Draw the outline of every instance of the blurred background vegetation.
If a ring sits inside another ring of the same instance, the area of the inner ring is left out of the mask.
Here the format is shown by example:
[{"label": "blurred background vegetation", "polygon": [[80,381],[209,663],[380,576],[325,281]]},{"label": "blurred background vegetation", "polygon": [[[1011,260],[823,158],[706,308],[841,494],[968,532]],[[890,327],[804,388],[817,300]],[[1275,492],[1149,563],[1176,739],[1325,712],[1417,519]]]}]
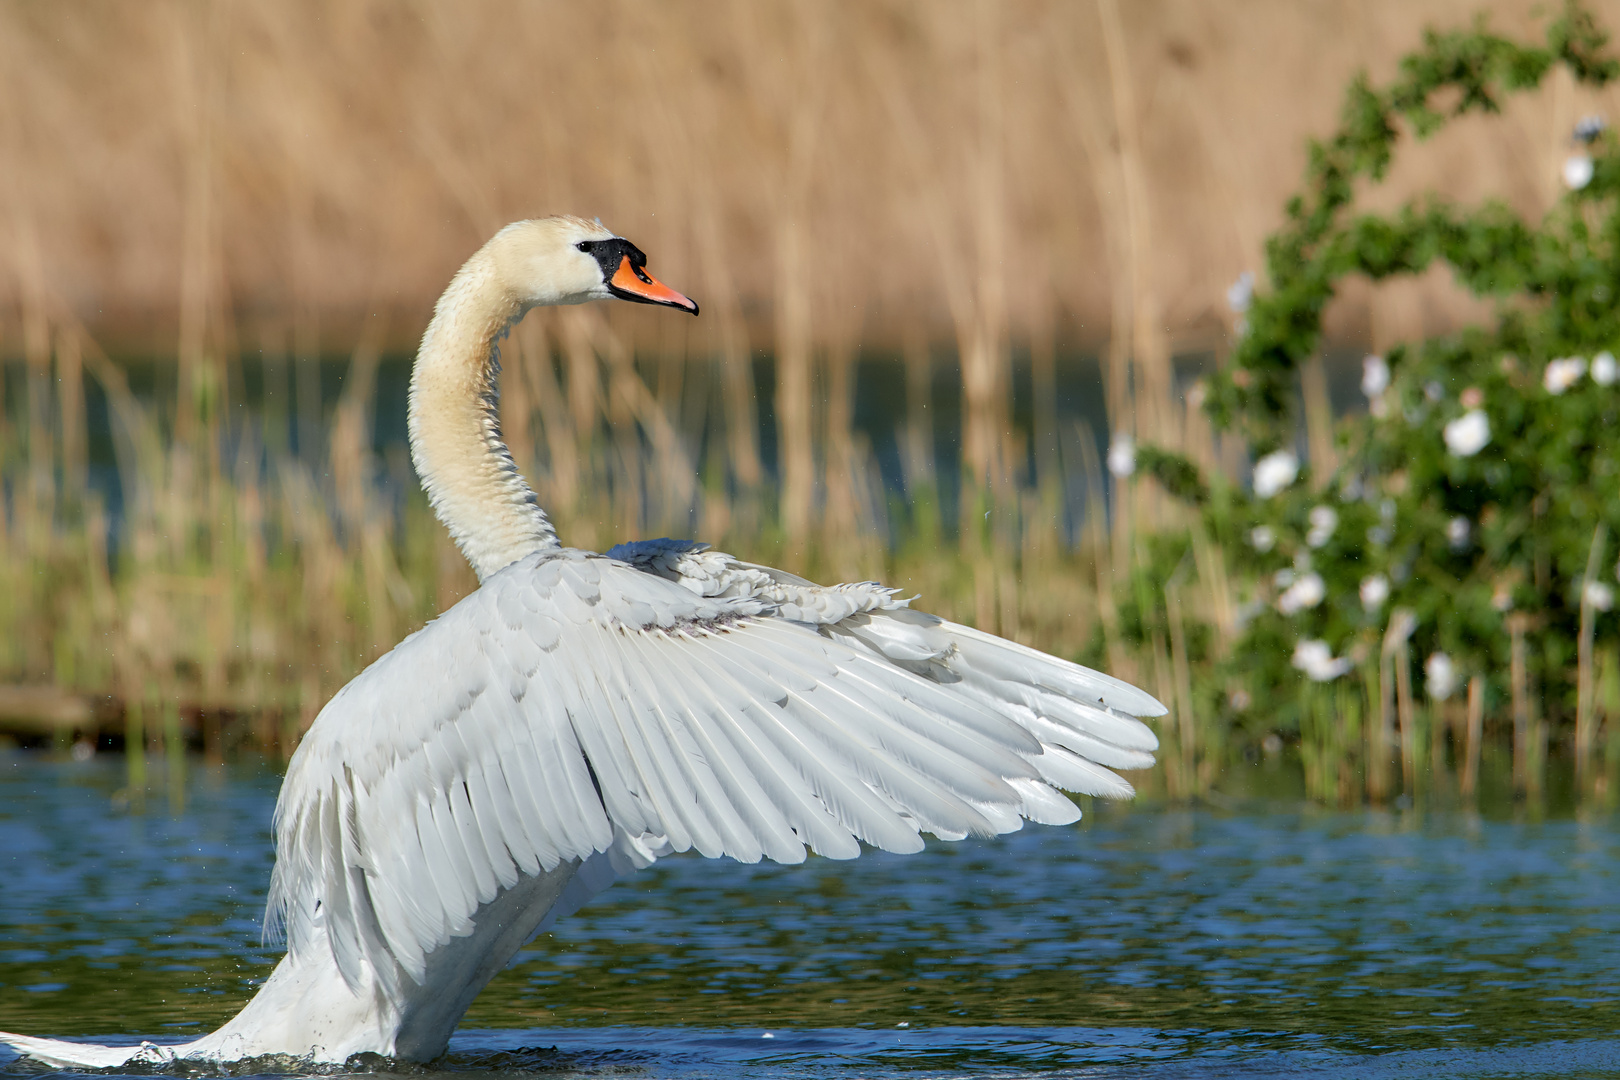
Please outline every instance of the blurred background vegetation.
[{"label": "blurred background vegetation", "polygon": [[[1452,0],[733,3],[470,4],[173,2],[115,6],[0,2],[0,222],[9,258],[0,258],[0,722],[13,738],[69,747],[287,754],[324,700],[365,664],[476,584],[417,492],[404,445],[404,379],[434,298],[464,257],[507,220],[561,211],[596,216],[649,252],[652,272],[704,304],[698,321],[616,304],[531,313],[505,356],[504,428],[567,543],[591,548],[649,534],[688,536],[824,579],[878,578],[921,594],[920,606],[1121,674],[1169,703],[1164,768],[1134,780],[1177,799],[1243,791],[1255,763],[1286,759],[1301,790],[1330,803],[1492,791],[1610,801],[1620,787],[1620,621],[1586,584],[1612,585],[1613,479],[1589,463],[1609,414],[1593,378],[1534,417],[1491,410],[1542,389],[1545,364],[1620,344],[1601,286],[1618,288],[1609,134],[1572,137],[1582,117],[1620,114],[1601,70],[1503,50],[1547,44],[1571,18],[1546,4]],[[1492,441],[1474,464],[1512,457],[1511,475],[1458,475],[1440,434],[1471,387],[1489,395]],[[1446,575],[1393,542],[1344,546],[1389,518],[1446,551]],[[1270,498],[1254,494],[1253,462],[1280,453],[1294,469]],[[1426,192],[1484,215],[1408,224]],[[1386,357],[1388,389],[1363,395],[1366,353]],[[1453,665],[1451,694],[1423,671],[1437,653]],[[1348,198],[1391,230],[1347,226]],[[1492,247],[1511,218],[1529,248]],[[1585,155],[1593,170],[1571,195],[1570,158]],[[1444,530],[1461,515],[1476,539],[1454,547]],[[1620,4],[1590,4],[1599,24],[1620,26]],[[1513,310],[1558,326],[1520,334]],[[1386,599],[1367,604],[1361,585],[1381,575]],[[131,783],[145,784],[146,754],[130,754]],[[1552,504],[1578,480],[1580,509]],[[1455,280],[1441,262],[1486,265]]]}]

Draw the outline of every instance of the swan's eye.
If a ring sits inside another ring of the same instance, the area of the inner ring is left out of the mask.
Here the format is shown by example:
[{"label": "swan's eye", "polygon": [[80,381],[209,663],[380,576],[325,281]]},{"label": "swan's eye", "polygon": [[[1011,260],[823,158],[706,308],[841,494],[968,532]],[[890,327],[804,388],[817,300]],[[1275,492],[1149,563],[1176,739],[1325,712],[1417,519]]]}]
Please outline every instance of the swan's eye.
[{"label": "swan's eye", "polygon": [[575,245],[578,250],[585,253],[589,253],[594,245],[591,241],[581,241]]}]

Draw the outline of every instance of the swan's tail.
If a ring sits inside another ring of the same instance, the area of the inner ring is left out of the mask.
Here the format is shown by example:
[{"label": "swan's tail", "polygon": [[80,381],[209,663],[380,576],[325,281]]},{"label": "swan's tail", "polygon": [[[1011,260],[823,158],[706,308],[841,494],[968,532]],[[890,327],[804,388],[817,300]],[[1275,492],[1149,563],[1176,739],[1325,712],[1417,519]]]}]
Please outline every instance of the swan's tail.
[{"label": "swan's tail", "polygon": [[129,1046],[108,1046],[34,1037],[0,1032],[0,1042],[36,1061],[55,1068],[85,1067],[92,1068],[112,1068],[128,1064],[161,1065],[172,1063],[184,1046],[163,1046],[147,1042]]},{"label": "swan's tail", "polygon": [[[659,855],[647,841],[620,833],[624,848],[598,853],[581,864],[571,861],[501,892],[474,914],[472,934],[453,938],[431,952],[423,982],[410,981],[401,971],[389,985],[404,987],[405,993],[389,997],[370,982],[357,994],[346,986],[331,948],[319,937],[306,953],[286,955],[242,1011],[220,1028],[185,1044],[106,1046],[0,1032],[0,1043],[46,1066],[62,1069],[170,1066],[182,1061],[224,1063],[267,1057],[294,1059],[294,1063],[342,1064],[358,1052],[424,1062],[440,1055],[470,1001],[527,941],[621,876]],[[271,1071],[286,1071],[284,1061]]]}]

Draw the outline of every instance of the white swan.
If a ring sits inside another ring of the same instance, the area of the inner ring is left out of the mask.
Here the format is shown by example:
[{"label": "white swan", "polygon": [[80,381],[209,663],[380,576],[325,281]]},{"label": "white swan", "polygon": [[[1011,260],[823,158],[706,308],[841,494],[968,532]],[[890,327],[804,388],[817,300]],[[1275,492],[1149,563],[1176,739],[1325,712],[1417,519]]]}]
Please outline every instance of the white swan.
[{"label": "white swan", "polygon": [[508,225],[464,265],[438,303],[413,368],[408,422],[414,461],[434,507],[479,575],[482,587],[364,671],[325,706],[290,762],[278,803],[267,931],[285,929],[288,951],[255,997],[225,1027],[183,1046],[104,1047],[0,1033],[0,1040],[47,1065],[105,1067],[189,1058],[225,1061],[276,1053],[338,1063],[359,1051],[423,1061],[439,1055],[471,1000],[525,943],[622,875],[676,850],[752,861],[857,856],[862,842],[897,853],[922,849],[921,831],[947,839],[1015,831],[1023,819],[1067,824],[1080,814],[1054,787],[1121,798],[1133,790],[1109,769],[1148,767],[1158,740],[1136,717],[1162,715],[1158,701],[1121,681],[911,609],[890,590],[871,583],[825,587],[691,544],[664,540],[622,545],[603,555],[563,548],[501,439],[496,407],[499,339],[530,307],[616,297],[697,312],[697,304],[647,276],[641,251],[596,223],[556,216]]}]

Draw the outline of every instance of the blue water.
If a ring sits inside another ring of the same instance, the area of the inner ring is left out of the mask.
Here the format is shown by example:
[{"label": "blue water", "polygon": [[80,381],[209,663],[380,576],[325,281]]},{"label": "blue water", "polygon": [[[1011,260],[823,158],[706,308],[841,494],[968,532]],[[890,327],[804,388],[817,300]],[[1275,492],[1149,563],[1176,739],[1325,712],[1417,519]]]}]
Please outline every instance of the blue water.
[{"label": "blue water", "polygon": [[[1290,803],[1258,802],[1227,810],[1092,805],[1079,827],[1035,828],[990,842],[932,843],[922,855],[775,867],[671,858],[612,890],[529,949],[476,1003],[444,1062],[388,1071],[613,1076],[1529,1076],[1620,1076],[1620,823],[1613,815],[1533,821],[1509,804],[1495,813],[1330,812]],[[76,1037],[186,1039],[225,1020],[246,998],[277,956],[258,942],[277,777],[265,768],[191,766],[173,783],[155,771],[151,791],[131,799],[120,758],[77,763],[0,752],[0,1029]],[[35,1071],[1,1050],[0,1073]]]}]

